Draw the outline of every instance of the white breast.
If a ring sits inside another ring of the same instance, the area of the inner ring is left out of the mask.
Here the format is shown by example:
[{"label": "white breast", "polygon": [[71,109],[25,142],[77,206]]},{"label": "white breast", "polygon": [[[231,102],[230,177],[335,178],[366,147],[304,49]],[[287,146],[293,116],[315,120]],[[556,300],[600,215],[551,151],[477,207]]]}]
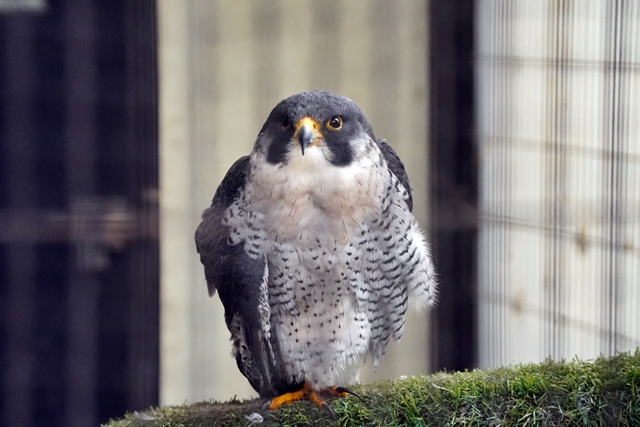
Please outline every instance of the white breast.
[{"label": "white breast", "polygon": [[372,141],[370,156],[358,158],[349,166],[336,166],[330,163],[323,152],[327,147],[310,147],[303,156],[297,153],[293,154],[287,164],[272,165],[263,159],[258,159],[259,154],[254,153],[252,160],[255,165],[247,190],[247,197],[253,201],[253,207],[264,214],[264,223],[272,240],[279,242],[297,242],[304,244],[315,240],[316,236],[330,236],[341,244],[346,244],[351,234],[365,218],[378,213],[383,192],[385,176],[380,169],[380,152]]}]

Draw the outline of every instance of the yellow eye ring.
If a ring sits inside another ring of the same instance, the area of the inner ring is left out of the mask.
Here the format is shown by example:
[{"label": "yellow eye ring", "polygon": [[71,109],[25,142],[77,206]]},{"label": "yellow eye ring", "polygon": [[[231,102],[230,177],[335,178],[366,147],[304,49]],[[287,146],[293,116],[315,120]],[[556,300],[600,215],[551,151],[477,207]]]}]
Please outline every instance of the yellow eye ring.
[{"label": "yellow eye ring", "polygon": [[327,123],[327,128],[331,130],[339,130],[342,126],[343,122],[341,117],[339,116],[333,116]]}]

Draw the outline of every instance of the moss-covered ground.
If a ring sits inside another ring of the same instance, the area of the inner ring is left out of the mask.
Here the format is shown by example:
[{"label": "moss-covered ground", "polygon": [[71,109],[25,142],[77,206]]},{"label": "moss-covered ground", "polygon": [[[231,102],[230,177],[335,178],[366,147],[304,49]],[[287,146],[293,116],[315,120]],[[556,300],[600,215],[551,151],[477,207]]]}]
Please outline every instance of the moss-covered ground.
[{"label": "moss-covered ground", "polygon": [[142,414],[126,414],[123,419],[109,423],[108,427],[171,427],[240,426],[244,427],[283,426],[341,426],[617,426],[640,426],[640,350],[632,354],[621,354],[611,358],[601,358],[588,362],[578,360],[521,365],[493,370],[432,374],[352,387],[362,398],[351,397],[329,400],[337,415],[337,422],[309,402],[295,402],[273,411],[261,410],[262,400],[199,403],[181,406],[150,408]]}]

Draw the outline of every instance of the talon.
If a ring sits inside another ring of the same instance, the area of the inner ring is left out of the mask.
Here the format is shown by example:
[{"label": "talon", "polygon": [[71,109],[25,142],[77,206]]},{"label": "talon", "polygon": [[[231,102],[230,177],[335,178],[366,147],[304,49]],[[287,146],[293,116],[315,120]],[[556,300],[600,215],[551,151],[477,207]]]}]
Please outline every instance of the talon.
[{"label": "talon", "polygon": [[261,410],[264,411],[271,408],[270,407],[270,406],[273,399],[266,399],[261,406]]},{"label": "talon", "polygon": [[356,397],[361,400],[364,400],[361,396],[349,389],[345,387],[332,387],[330,390],[332,394],[333,394],[340,397],[345,397],[348,395],[352,395]]},{"label": "talon", "polygon": [[327,403],[323,401],[322,404],[323,405],[319,405],[321,409],[322,409],[326,412],[335,420],[338,418],[335,412]]}]

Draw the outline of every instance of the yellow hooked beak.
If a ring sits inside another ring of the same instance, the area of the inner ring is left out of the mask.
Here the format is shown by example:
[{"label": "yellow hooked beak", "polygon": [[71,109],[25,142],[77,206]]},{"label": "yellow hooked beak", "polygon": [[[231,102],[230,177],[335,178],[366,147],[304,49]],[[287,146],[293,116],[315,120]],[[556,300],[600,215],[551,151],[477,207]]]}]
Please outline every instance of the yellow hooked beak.
[{"label": "yellow hooked beak", "polygon": [[305,116],[294,125],[295,131],[293,136],[296,141],[301,147],[303,157],[307,146],[320,146],[323,136],[320,130],[320,126],[318,122],[309,116]]}]

